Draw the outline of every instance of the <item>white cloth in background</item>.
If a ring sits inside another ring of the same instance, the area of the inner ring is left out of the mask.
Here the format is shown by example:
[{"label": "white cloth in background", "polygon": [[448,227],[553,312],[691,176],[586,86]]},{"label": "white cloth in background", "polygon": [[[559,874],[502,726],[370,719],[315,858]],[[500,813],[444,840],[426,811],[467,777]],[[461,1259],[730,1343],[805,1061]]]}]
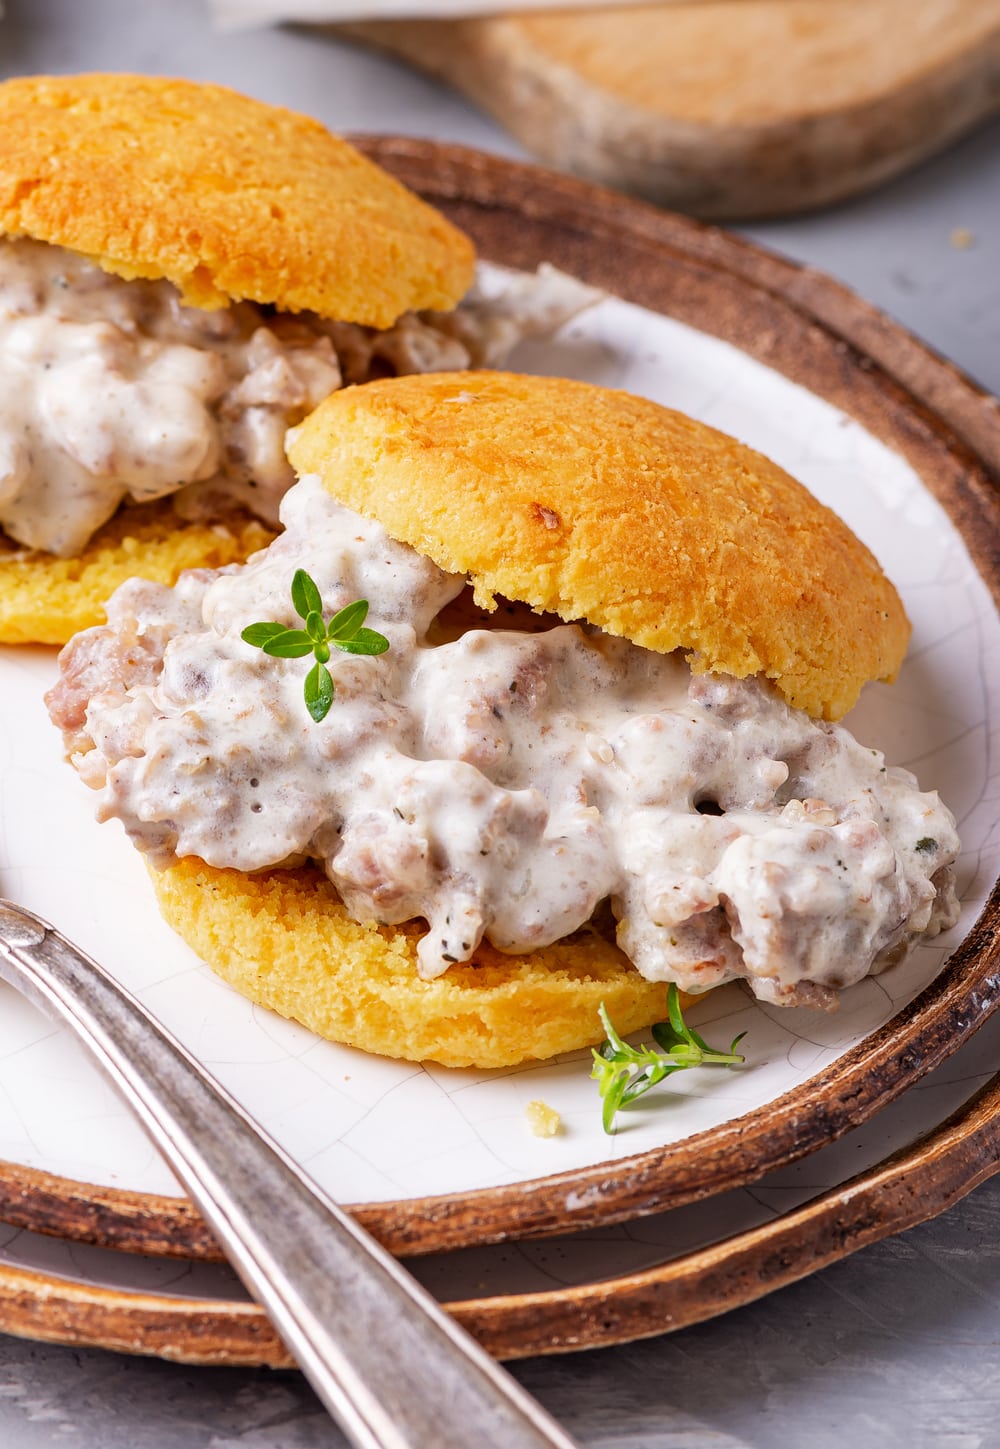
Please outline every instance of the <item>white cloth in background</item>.
[{"label": "white cloth in background", "polygon": [[[608,9],[618,8],[612,0],[552,0],[208,0],[216,25],[226,29],[243,28],[281,22],[327,23],[383,19],[453,18],[521,11],[597,7]],[[657,3],[678,3],[678,0],[657,0]]]}]

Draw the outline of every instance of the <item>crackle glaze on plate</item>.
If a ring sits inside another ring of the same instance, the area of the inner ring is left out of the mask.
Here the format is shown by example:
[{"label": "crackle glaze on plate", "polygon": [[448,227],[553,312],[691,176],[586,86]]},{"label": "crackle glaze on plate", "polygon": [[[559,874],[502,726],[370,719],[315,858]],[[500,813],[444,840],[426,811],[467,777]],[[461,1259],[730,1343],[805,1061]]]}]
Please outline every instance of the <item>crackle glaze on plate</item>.
[{"label": "crackle glaze on plate", "polygon": [[[875,552],[900,590],[915,628],[909,656],[895,686],[870,686],[847,722],[856,734],[939,790],[958,816],[964,848],[959,870],[964,914],[955,931],[914,951],[905,964],[849,990],[836,1016],[753,1004],[736,986],[715,993],[690,1014],[711,1041],[746,1031],[747,1068],[738,1072],[691,1072],[627,1117],[614,1138],[605,1137],[585,1053],[506,1072],[454,1071],[381,1060],[325,1042],[245,1001],[216,979],[159,920],[141,862],[116,825],[99,827],[92,818],[93,798],[64,762],[40,698],[55,676],[54,651],[10,648],[0,651],[0,893],[48,917],[116,973],[325,1189],[341,1201],[397,1200],[494,1188],[648,1151],[756,1110],[832,1066],[929,983],[980,911],[999,869],[1000,680],[987,663],[1000,655],[1000,631],[990,597],[952,523],[907,462],[838,409],[727,343],[640,307],[609,297],[549,343],[523,346],[511,365],[620,386],[689,412],[771,455],[836,510]],[[173,1195],[178,1185],[133,1120],[66,1031],[53,1026],[6,986],[0,990],[0,1157],[84,1182]],[[523,1109],[535,1097],[558,1109],[564,1127],[552,1140],[532,1137]]]},{"label": "crackle glaze on plate", "polygon": [[[940,1122],[990,1080],[1000,1052],[1000,1014],[971,1041],[895,1103],[846,1137],[783,1169],[767,1174],[752,1185],[649,1217],[539,1240],[476,1246],[407,1260],[410,1271],[442,1301],[561,1290],[645,1270],[775,1219],[880,1162]],[[244,1302],[248,1296],[236,1275],[226,1264],[144,1256],[51,1237],[0,1223],[0,1269],[24,1269],[120,1291]]]},{"label": "crackle glaze on plate", "polygon": [[[650,1217],[543,1240],[478,1246],[412,1260],[410,1269],[493,1354],[507,1359],[615,1343],[695,1323],[785,1285],[865,1244],[926,1219],[998,1170],[1000,1078],[989,1078],[1000,1041],[1000,1016],[994,1016],[984,1029],[921,1082],[856,1131],[750,1186]],[[221,1264],[121,1253],[10,1227],[0,1230],[0,1322],[7,1331],[64,1343],[83,1343],[202,1364],[291,1364],[287,1351],[231,1270]]]}]

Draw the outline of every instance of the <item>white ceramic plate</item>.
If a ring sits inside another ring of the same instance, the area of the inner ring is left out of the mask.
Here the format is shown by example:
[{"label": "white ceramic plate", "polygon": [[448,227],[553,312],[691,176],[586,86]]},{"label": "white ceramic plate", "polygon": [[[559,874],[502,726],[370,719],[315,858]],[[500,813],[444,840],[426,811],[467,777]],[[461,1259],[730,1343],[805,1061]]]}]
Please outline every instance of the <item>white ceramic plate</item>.
[{"label": "white ceramic plate", "polygon": [[[1000,1054],[1000,1013],[965,1046],[893,1104],[841,1140],[784,1169],[766,1175],[751,1186],[638,1220],[540,1240],[478,1246],[409,1260],[408,1267],[441,1301],[448,1302],[563,1290],[643,1271],[772,1221],[882,1161],[935,1126],[989,1080]],[[125,1294],[139,1293],[193,1300],[209,1299],[221,1305],[246,1303],[249,1297],[228,1265],[123,1253],[0,1224],[0,1279],[5,1270],[28,1271]]]},{"label": "white ceramic plate", "polygon": [[[94,824],[91,796],[61,759],[59,738],[46,719],[41,695],[55,677],[55,652],[39,649],[0,649],[0,893],[48,917],[114,971],[333,1197],[347,1202],[418,1197],[498,1187],[639,1153],[753,1111],[830,1067],[927,984],[975,918],[1000,868],[995,802],[1000,784],[1000,684],[988,661],[1000,657],[1000,629],[989,597],[953,525],[907,463],[840,411],[726,343],[626,302],[608,298],[549,344],[524,346],[511,365],[621,386],[689,412],[768,453],[838,511],[878,556],[902,594],[915,628],[909,657],[895,686],[871,686],[848,721],[855,733],[941,791],[961,822],[963,919],[950,935],[918,948],[904,965],[849,990],[837,1015],[779,1010],[753,1003],[735,986],[716,992],[691,1014],[711,1040],[746,1030],[746,1070],[685,1073],[672,1092],[627,1115],[614,1138],[605,1137],[585,1053],[506,1072],[451,1071],[377,1059],[327,1042],[244,1001],[215,978],[159,920],[140,860],[117,827]],[[145,1192],[176,1194],[179,1186],[128,1113],[72,1040],[6,987],[0,989],[0,1157],[73,1179]],[[530,1133],[523,1108],[539,1096],[560,1112],[564,1128],[555,1139],[538,1139]]]}]

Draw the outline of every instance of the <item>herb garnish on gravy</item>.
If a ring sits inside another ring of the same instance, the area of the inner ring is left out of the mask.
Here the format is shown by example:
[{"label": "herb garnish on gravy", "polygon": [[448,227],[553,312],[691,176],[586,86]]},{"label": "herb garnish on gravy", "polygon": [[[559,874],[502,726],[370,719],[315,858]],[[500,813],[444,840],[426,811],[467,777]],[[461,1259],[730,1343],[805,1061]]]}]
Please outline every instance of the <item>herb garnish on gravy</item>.
[{"label": "herb garnish on gravy", "polygon": [[244,642],[260,648],[267,654],[283,658],[300,658],[312,653],[317,661],[304,680],[304,696],[307,709],[317,724],[325,718],[333,701],[335,686],[327,665],[331,655],[331,645],[346,652],[362,655],[380,655],[390,648],[389,640],[376,631],[362,627],[369,608],[367,600],[356,600],[337,611],[328,624],[324,624],[322,598],[314,581],[304,569],[298,569],[293,577],[291,595],[296,611],[306,624],[305,630],[293,629],[276,622],[260,622],[246,627],[240,635]]}]

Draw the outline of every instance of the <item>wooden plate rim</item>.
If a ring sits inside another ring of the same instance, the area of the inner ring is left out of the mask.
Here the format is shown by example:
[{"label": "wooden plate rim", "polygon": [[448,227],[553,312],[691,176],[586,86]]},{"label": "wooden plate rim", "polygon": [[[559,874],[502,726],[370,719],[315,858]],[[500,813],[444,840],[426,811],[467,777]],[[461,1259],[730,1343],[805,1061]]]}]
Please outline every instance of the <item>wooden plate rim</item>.
[{"label": "wooden plate rim", "polygon": [[[752,1302],[884,1238],[934,1217],[1000,1170],[1000,1077],[995,1077],[955,1113],[915,1143],[792,1212],[762,1226],[642,1272],[565,1289],[447,1302],[445,1308],[496,1357],[504,1360],[611,1346],[687,1327]],[[202,1365],[292,1367],[295,1363],[258,1304],[117,1290],[5,1265],[0,1268],[0,1330],[27,1338],[75,1346],[90,1346]]]},{"label": "wooden plate rim", "polygon": [[[459,147],[404,138],[363,137],[360,146],[467,229],[487,258],[526,268],[548,259],[588,281],[723,338],[848,412],[908,460],[951,516],[995,601],[1000,602],[1000,404],[897,324],[834,281],[728,233],[570,178]],[[730,1190],[812,1152],[867,1119],[947,1057],[1000,1005],[1000,886],[997,882],[978,921],[935,981],[891,1020],[837,1060],[832,1081],[822,1074],[752,1113],[670,1145],[616,1161],[499,1188],[359,1206],[353,1211],[394,1253],[415,1254],[621,1221]],[[12,1163],[0,1163],[0,1219],[39,1231],[129,1251],[195,1258],[218,1258],[217,1244],[187,1199],[92,1186]]]}]

